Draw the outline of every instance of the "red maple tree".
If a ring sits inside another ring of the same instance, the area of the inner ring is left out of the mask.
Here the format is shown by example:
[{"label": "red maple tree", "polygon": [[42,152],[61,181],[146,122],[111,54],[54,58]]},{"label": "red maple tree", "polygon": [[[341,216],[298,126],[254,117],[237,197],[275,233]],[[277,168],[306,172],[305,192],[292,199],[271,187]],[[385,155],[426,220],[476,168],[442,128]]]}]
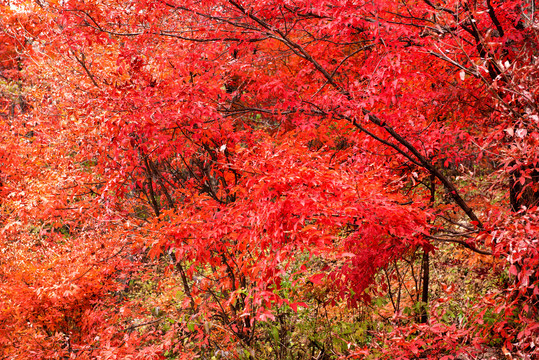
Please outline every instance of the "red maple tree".
[{"label": "red maple tree", "polygon": [[[509,356],[536,356],[538,279],[537,226],[538,176],[537,163],[537,26],[534,7],[526,2],[338,1],[171,1],[20,2],[1,8],[7,48],[2,53],[3,118],[2,183],[2,246],[5,256],[1,264],[1,340],[4,356],[35,358],[157,357],[230,356],[258,359],[265,350],[259,343],[274,341],[273,323],[283,329],[282,310],[309,311],[315,300],[338,308],[372,306],[385,298],[376,315],[389,326],[371,331],[369,344],[348,344],[338,355],[356,357],[443,358],[497,344]],[[450,280],[434,274],[442,260],[450,270],[464,266],[486,289],[476,289],[458,316],[451,313],[458,299]],[[321,357],[327,348],[311,340]]]}]

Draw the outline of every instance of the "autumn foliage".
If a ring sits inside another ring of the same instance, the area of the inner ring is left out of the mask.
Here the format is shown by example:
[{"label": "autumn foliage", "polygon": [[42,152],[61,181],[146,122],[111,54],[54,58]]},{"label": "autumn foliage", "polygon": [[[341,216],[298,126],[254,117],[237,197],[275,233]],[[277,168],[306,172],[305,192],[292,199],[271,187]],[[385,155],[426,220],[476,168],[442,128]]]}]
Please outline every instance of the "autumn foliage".
[{"label": "autumn foliage", "polygon": [[500,358],[531,359],[538,355],[539,230],[539,111],[538,22],[534,1],[348,1],[238,1],[234,0],[20,1],[0,4],[0,235],[0,356],[10,359],[161,359],[328,359],[339,358],[464,359],[491,352]]}]

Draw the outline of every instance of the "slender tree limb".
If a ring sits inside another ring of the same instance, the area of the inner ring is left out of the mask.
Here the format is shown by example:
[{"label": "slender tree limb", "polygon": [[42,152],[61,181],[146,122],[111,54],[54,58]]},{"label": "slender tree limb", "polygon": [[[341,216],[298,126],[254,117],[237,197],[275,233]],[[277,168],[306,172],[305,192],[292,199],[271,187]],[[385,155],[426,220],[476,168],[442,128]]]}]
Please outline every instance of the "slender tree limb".
[{"label": "slender tree limb", "polygon": [[73,56],[74,56],[77,61],[82,67],[92,82],[95,86],[95,87],[100,88],[99,84],[96,81],[94,76],[89,70],[86,64],[85,57],[84,53],[81,53],[81,58],[78,57],[74,51],[72,51]]},{"label": "slender tree limb", "polygon": [[435,240],[437,241],[455,243],[460,245],[474,252],[484,255],[493,255],[493,253],[489,251],[479,249],[463,240],[451,239],[434,236],[430,235],[425,235],[430,239]]}]

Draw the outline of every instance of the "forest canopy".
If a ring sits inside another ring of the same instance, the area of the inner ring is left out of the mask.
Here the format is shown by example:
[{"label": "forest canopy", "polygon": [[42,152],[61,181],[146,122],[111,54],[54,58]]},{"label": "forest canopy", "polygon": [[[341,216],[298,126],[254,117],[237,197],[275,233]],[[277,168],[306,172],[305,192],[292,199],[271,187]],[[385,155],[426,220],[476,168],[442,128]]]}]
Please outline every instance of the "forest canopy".
[{"label": "forest canopy", "polygon": [[539,355],[538,205],[539,201],[539,25],[534,0],[262,0],[91,0],[17,0],[0,2],[0,357],[8,359],[484,359],[532,359]]}]

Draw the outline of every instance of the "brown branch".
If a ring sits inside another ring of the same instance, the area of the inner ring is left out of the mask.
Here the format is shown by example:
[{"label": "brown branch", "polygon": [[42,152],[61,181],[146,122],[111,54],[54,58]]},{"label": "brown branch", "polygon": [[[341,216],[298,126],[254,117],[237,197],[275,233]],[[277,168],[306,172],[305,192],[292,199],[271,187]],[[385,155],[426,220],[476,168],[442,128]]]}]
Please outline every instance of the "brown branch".
[{"label": "brown branch", "polygon": [[135,325],[133,325],[122,330],[126,331],[130,331],[140,327],[154,324],[160,322],[165,318],[163,317],[161,317],[161,318],[143,323]]},{"label": "brown branch", "polygon": [[190,301],[190,305],[193,312],[194,314],[196,311],[196,305],[190,289],[187,277],[183,267],[181,263],[181,261],[176,259],[176,267],[180,274],[185,293],[189,297]]},{"label": "brown branch", "polygon": [[500,37],[503,37],[504,35],[504,31],[501,25],[501,24],[496,16],[494,9],[491,3],[491,0],[487,0],[488,14],[495,26],[498,31]]},{"label": "brown branch", "polygon": [[363,107],[362,111],[364,115],[368,116],[371,122],[382,128],[401,144],[409,150],[419,161],[422,167],[426,169],[440,180],[446,189],[449,190],[449,194],[457,204],[466,214],[474,224],[476,226],[480,228],[484,228],[483,224],[460,195],[454,184],[446,177],[429,161],[410,143],[399,134],[389,125]]},{"label": "brown branch", "polygon": [[73,50],[72,53],[73,55],[77,61],[82,67],[91,80],[94,85],[98,88],[100,88],[99,84],[96,81],[93,75],[89,70],[86,65],[85,61],[85,57],[84,53],[81,52],[81,56],[80,60],[79,58],[75,53]]},{"label": "brown branch", "polygon": [[474,252],[484,255],[493,255],[493,253],[489,251],[479,249],[463,240],[450,239],[429,235],[425,235],[426,237],[437,241],[455,243],[460,245]]}]

